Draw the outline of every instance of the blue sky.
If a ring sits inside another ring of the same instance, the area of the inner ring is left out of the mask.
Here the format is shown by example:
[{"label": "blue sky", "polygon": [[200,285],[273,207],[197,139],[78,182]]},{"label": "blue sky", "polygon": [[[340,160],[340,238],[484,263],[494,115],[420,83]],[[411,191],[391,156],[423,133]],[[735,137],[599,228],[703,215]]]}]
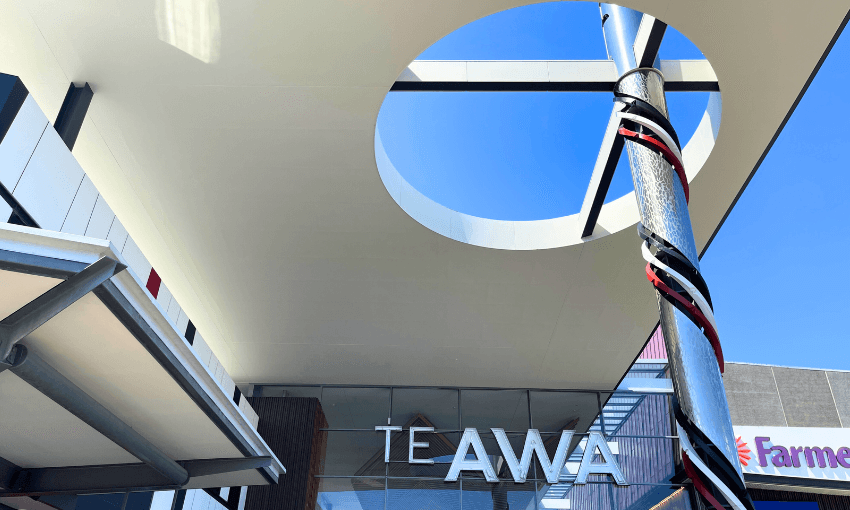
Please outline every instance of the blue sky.
[{"label": "blue sky", "polygon": [[[822,368],[849,369],[847,335],[839,322],[848,301],[848,270],[843,261],[848,250],[848,201],[843,197],[850,181],[847,168],[850,161],[834,105],[842,103],[841,85],[850,79],[850,70],[840,64],[850,59],[850,36],[841,37],[783,132],[704,257],[702,265],[712,292],[727,360]],[[377,121],[387,153],[401,174],[417,189],[443,205],[468,214],[497,219],[532,220],[578,213],[611,107],[610,93],[412,93],[389,93]],[[529,6],[492,15],[462,28],[431,46],[418,58],[439,60],[536,59],[606,59],[596,2],[559,2]],[[693,134],[707,103],[707,93],[669,93],[668,98],[671,120],[684,143]],[[661,59],[702,58],[701,52],[673,28],[668,29],[661,51]],[[615,199],[632,190],[626,157],[622,158],[607,198]]]}]

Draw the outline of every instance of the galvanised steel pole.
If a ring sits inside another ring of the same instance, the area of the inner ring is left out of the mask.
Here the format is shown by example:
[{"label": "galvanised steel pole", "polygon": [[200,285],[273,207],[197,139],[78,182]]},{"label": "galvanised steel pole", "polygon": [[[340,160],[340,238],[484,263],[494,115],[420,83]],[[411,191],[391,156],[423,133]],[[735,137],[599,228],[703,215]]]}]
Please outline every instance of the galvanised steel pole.
[{"label": "galvanised steel pole", "polygon": [[641,250],[647,261],[647,276],[656,288],[661,320],[675,392],[674,410],[683,453],[683,464],[696,489],[711,506],[721,510],[720,497],[737,510],[754,509],[744,484],[722,378],[723,361],[707,288],[699,270],[699,261],[687,205],[688,189],[678,140],[668,118],[663,76],[659,70],[657,56],[653,57],[654,67],[637,68],[642,56],[635,57],[634,44],[644,17],[637,11],[614,5],[600,4],[605,40],[610,58],[615,62],[620,78],[615,87],[615,99],[626,104],[618,133],[625,139],[642,224],[638,230],[644,241]]}]

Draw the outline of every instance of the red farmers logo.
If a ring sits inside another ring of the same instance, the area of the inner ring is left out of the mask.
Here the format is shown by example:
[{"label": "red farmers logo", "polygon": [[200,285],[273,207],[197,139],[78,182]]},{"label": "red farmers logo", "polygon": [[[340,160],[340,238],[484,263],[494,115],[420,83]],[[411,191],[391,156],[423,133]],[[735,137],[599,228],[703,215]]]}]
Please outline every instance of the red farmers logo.
[{"label": "red farmers logo", "polygon": [[745,466],[748,466],[748,461],[752,458],[748,455],[752,451],[747,447],[747,443],[743,442],[741,436],[738,437],[736,441],[737,446],[737,450],[740,462]]}]

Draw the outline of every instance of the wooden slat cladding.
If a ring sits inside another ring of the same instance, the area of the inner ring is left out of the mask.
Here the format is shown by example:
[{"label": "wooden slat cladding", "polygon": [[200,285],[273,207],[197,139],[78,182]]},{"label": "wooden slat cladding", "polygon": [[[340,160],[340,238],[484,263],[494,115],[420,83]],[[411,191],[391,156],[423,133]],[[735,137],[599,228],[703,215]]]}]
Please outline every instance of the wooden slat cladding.
[{"label": "wooden slat cladding", "polygon": [[321,474],[327,441],[327,433],[320,430],[328,425],[318,399],[294,397],[249,397],[249,401],[259,416],[258,431],[286,468],[288,473],[280,476],[278,485],[253,486],[248,488],[245,510],[315,510],[320,479],[315,476]]},{"label": "wooden slat cladding", "polygon": [[749,489],[750,496],[755,502],[764,501],[803,502],[816,502],[820,510],[850,510],[850,496],[814,493],[802,492],[782,491],[759,489]]}]

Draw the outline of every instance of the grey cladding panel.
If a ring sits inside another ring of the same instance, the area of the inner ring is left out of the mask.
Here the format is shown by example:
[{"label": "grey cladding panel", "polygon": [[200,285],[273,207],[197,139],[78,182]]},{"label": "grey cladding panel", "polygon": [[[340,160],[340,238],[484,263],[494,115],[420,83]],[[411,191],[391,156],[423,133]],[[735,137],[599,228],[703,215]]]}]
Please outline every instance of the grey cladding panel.
[{"label": "grey cladding panel", "polygon": [[829,384],[827,380],[826,372],[817,370],[808,370],[777,367],[773,369],[788,424],[793,427],[841,427],[838,414]]},{"label": "grey cladding panel", "polygon": [[63,141],[52,128],[46,128],[18,183],[13,192],[14,196],[31,216],[38,222],[41,227],[48,230],[60,231],[70,207],[83,179],[84,172]]},{"label": "grey cladding panel", "polygon": [[846,372],[827,372],[827,375],[836,405],[838,413],[844,428],[850,428],[850,373]]},{"label": "grey cladding panel", "polygon": [[106,239],[113,222],[115,216],[111,209],[105,201],[102,195],[98,195],[94,208],[85,233],[86,236],[101,239]]},{"label": "grey cladding panel", "polygon": [[88,176],[85,176],[75,196],[69,211],[62,226],[62,232],[78,235],[84,235],[92,214],[93,209],[98,195],[96,188]]},{"label": "grey cladding panel", "polygon": [[781,403],[770,367],[766,366],[727,363],[723,379],[733,425],[742,426],[787,426],[785,420]]},{"label": "grey cladding panel", "polygon": [[27,97],[0,145],[0,182],[12,193],[45,129],[49,123],[31,95]]}]

